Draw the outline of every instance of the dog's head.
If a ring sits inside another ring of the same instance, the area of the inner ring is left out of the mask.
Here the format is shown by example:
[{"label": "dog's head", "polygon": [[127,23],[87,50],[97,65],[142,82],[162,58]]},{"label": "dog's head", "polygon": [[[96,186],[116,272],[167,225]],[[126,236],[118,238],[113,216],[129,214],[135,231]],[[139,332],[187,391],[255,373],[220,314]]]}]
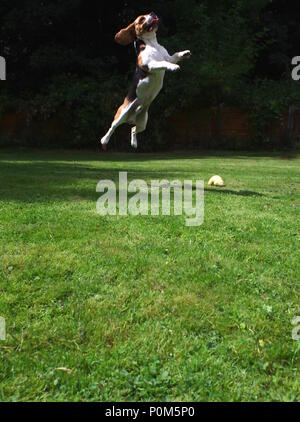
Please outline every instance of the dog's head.
[{"label": "dog's head", "polygon": [[159,22],[160,20],[154,12],[152,12],[149,14],[139,16],[136,20],[127,27],[121,30],[116,34],[115,39],[116,42],[122,45],[127,45],[135,41],[136,38],[149,39],[153,38],[155,34],[158,29]]}]

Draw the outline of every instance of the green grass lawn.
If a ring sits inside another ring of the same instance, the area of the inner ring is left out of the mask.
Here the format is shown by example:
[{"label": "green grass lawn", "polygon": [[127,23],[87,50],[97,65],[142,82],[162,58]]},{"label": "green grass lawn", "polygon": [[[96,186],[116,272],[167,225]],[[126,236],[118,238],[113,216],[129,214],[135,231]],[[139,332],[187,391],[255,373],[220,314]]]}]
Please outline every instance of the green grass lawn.
[{"label": "green grass lawn", "polygon": [[[7,339],[0,342],[0,401],[80,401],[237,401],[300,400],[299,360],[300,342],[292,340],[292,318],[300,314],[299,287],[300,263],[300,155],[227,153],[187,155],[102,154],[95,152],[54,151],[0,151],[0,315],[6,319]],[[226,181],[225,189],[205,188],[205,224],[195,228],[186,227],[184,217],[100,217],[96,211],[96,185],[100,179],[118,180],[120,170],[127,171],[129,179],[204,179],[206,184],[211,175],[220,174]]]}]

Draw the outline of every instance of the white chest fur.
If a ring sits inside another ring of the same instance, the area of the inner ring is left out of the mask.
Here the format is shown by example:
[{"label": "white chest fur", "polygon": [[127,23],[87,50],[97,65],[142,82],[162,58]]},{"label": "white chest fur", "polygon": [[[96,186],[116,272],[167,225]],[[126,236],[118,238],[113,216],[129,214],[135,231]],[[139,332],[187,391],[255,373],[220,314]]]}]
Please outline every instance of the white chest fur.
[{"label": "white chest fur", "polygon": [[151,69],[150,65],[153,62],[161,62],[167,59],[168,55],[167,50],[158,43],[156,39],[151,40],[147,40],[145,49],[140,53],[141,58],[143,66],[148,67],[148,76],[139,82],[137,89],[137,96],[140,102],[141,102],[145,105],[150,105],[162,89],[166,68],[158,69]]},{"label": "white chest fur", "polygon": [[167,60],[169,56],[167,50],[157,42],[157,41],[156,37],[155,39],[146,41],[146,47],[142,53],[141,52],[141,56],[143,63],[147,65],[150,62],[154,60],[157,61],[162,61]]}]

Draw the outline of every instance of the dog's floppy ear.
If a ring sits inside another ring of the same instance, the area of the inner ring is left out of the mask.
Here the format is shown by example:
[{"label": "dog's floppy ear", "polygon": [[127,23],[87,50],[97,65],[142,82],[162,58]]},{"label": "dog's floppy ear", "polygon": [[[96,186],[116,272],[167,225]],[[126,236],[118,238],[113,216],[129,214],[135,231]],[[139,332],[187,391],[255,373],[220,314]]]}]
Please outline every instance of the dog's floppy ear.
[{"label": "dog's floppy ear", "polygon": [[133,42],[136,38],[135,25],[135,23],[133,23],[128,26],[128,27],[121,30],[117,33],[115,37],[115,41],[119,44],[126,46]]}]

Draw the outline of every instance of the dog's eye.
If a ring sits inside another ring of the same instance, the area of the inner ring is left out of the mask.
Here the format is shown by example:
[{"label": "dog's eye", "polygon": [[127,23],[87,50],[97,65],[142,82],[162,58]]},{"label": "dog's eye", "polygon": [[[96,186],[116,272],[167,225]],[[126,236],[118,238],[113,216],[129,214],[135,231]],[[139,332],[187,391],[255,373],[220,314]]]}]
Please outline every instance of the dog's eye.
[{"label": "dog's eye", "polygon": [[138,23],[140,24],[144,22],[145,18],[143,17],[141,18],[140,18]]}]

